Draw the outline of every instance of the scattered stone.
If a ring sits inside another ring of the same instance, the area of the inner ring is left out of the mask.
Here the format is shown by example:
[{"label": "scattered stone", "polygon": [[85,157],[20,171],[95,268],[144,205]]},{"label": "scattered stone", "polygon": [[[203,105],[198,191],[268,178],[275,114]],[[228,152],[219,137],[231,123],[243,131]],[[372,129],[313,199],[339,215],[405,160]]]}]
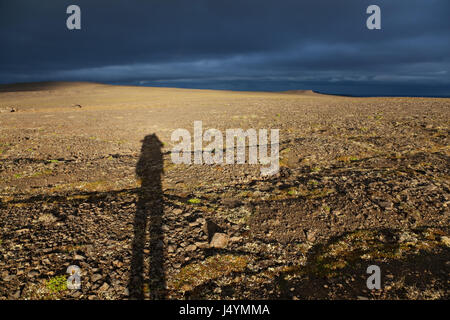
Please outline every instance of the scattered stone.
[{"label": "scattered stone", "polygon": [[227,207],[231,208],[235,208],[241,205],[241,201],[237,199],[233,198],[226,198],[222,199],[222,204]]},{"label": "scattered stone", "polygon": [[5,275],[2,279],[4,280],[2,281],[8,282],[12,280],[13,278],[13,276],[8,274],[9,275]]},{"label": "scattered stone", "polygon": [[238,236],[234,236],[230,238],[230,241],[234,243],[239,242],[242,240],[242,237]]},{"label": "scattered stone", "polygon": [[186,247],[186,251],[195,251],[197,248],[197,246],[195,245],[189,245]]},{"label": "scattered stone", "polygon": [[316,233],[318,233],[314,230],[309,230],[311,231],[305,231],[305,233],[307,241],[312,242],[314,242],[316,239]]},{"label": "scattered stone", "polygon": [[85,260],[85,257],[81,255],[76,254],[74,257],[74,260],[79,261]]},{"label": "scattered stone", "polygon": [[[165,273],[169,299],[202,297],[206,299],[287,297],[298,298],[335,298],[356,299],[356,293],[372,298],[446,298],[445,270],[450,267],[445,249],[450,245],[450,239],[445,221],[450,214],[445,177],[446,170],[445,151],[447,127],[443,116],[448,106],[432,100],[419,99],[412,110],[414,117],[406,114],[407,98],[400,104],[382,100],[383,105],[367,105],[369,113],[380,107],[386,120],[376,122],[365,112],[359,120],[360,106],[348,108],[346,101],[329,97],[329,105],[321,107],[311,100],[305,108],[299,103],[279,102],[288,119],[277,124],[284,131],[282,167],[286,165],[292,170],[281,169],[279,175],[261,177],[258,166],[174,166],[170,165],[169,145],[163,146],[165,174],[159,181],[164,192],[164,214],[160,217],[153,216],[154,203],[147,203],[142,189],[124,191],[135,184],[136,165],[143,154],[137,138],[145,132],[136,132],[136,119],[148,111],[158,120],[153,130],[166,140],[174,118],[164,122],[167,110],[115,110],[111,121],[98,121],[107,110],[97,110],[88,122],[77,119],[82,113],[61,114],[57,112],[34,113],[26,106],[25,117],[8,123],[11,107],[6,105],[0,119],[5,126],[0,145],[1,169],[0,222],[0,299],[29,299],[28,294],[38,295],[48,279],[64,280],[66,266],[76,264],[82,269],[82,290],[59,292],[62,299],[119,299],[133,296],[135,287],[125,288],[136,274],[141,272],[146,297],[157,295],[148,283]],[[270,114],[277,111],[261,100],[257,109],[228,108],[224,114],[216,107],[219,128],[230,125],[270,127]],[[364,290],[363,274],[350,274],[342,260],[364,272],[374,253],[380,254],[386,265],[389,292]],[[423,256],[419,250],[432,253],[424,259],[394,259],[394,268],[389,268],[391,248],[397,250],[399,245],[407,254]],[[435,119],[432,132],[425,132],[417,126],[423,114]],[[195,207],[185,202],[195,196],[203,201]],[[153,226],[161,226],[163,236],[153,234]],[[329,273],[326,283],[314,271]],[[416,229],[427,225],[436,226],[429,232]],[[389,120],[401,121],[393,132]],[[220,269],[232,272],[216,277]],[[203,265],[210,258],[214,258],[214,265]],[[149,275],[151,265],[160,271]],[[244,117],[233,119],[234,110]],[[368,254],[359,260],[360,249]],[[342,155],[348,157],[347,161],[336,160]],[[249,277],[242,270],[247,270],[255,276]],[[70,128],[64,128],[68,121],[73,121]],[[256,118],[244,120],[254,112]],[[191,292],[183,296],[182,287]],[[116,115],[128,121],[114,120]],[[324,116],[318,119],[316,109]],[[114,124],[113,130],[103,124]],[[425,293],[416,293],[418,287]],[[301,156],[305,161],[296,163]]]},{"label": "scattered stone", "polygon": [[124,265],[123,264],[121,261],[117,260],[116,259],[113,263],[114,266],[118,268],[120,268]]},{"label": "scattered stone", "polygon": [[181,214],[183,211],[183,210],[179,208],[175,208],[173,211],[174,214],[177,215]]},{"label": "scattered stone", "polygon": [[195,244],[198,248],[203,249],[205,249],[209,247],[209,243],[207,242],[196,242]]},{"label": "scattered stone", "polygon": [[35,270],[31,270],[33,271],[29,271],[27,275],[29,278],[33,278],[39,275],[40,274],[39,271]]},{"label": "scattered stone", "polygon": [[57,219],[54,215],[50,214],[43,214],[39,216],[38,221],[44,224],[51,224],[58,220]]},{"label": "scattered stone", "polygon": [[19,289],[11,296],[15,299],[19,299],[21,295],[21,290]]},{"label": "scattered stone", "polygon": [[446,246],[450,247],[450,237],[446,236],[442,236],[441,239],[441,240]]},{"label": "scattered stone", "polygon": [[94,283],[100,280],[101,278],[102,280],[102,275],[100,274],[95,274],[91,277],[91,281]]},{"label": "scattered stone", "polygon": [[381,207],[386,210],[392,210],[393,208],[393,203],[389,201],[380,201],[379,203],[380,207]]},{"label": "scattered stone", "polygon": [[110,287],[108,283],[106,281],[99,289],[99,291],[107,291],[109,288]]},{"label": "scattered stone", "polygon": [[412,234],[408,232],[404,232],[400,235],[399,242],[402,243],[417,243],[418,241],[418,239]]}]

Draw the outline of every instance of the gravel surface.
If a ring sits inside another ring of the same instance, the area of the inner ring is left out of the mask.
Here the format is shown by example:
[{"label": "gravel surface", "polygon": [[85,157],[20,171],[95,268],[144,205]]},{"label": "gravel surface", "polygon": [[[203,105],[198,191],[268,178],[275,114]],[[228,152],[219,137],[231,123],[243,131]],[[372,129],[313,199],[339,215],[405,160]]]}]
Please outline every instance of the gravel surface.
[{"label": "gravel surface", "polygon": [[[449,131],[450,99],[414,98],[355,98],[321,95],[309,92],[268,93],[111,86],[85,83],[47,83],[27,86],[0,86],[0,299],[382,299],[449,299],[450,261],[449,208]],[[258,165],[174,165],[170,159],[171,134],[177,127],[193,131],[193,121],[202,120],[204,128],[280,129],[280,172],[263,178]],[[382,289],[370,291],[366,285],[368,265],[378,265],[382,273]],[[71,290],[66,287],[67,269],[71,264],[81,267],[81,290]]]}]

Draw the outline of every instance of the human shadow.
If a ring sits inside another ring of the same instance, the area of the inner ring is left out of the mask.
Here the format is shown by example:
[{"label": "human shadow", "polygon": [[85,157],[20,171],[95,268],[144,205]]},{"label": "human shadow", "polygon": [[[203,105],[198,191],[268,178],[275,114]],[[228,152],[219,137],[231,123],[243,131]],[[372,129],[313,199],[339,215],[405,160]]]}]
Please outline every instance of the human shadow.
[{"label": "human shadow", "polygon": [[[136,173],[141,182],[141,186],[138,192],[138,197],[136,211],[134,219],[134,238],[132,244],[132,250],[131,271],[128,288],[131,299],[144,299],[148,290],[151,299],[164,299],[166,296],[166,283],[164,265],[164,237],[162,228],[164,203],[161,182],[161,176],[163,172],[163,156],[161,150],[162,144],[155,134],[151,134],[146,136],[143,141],[141,152],[136,168]],[[146,254],[149,254],[148,281],[146,286],[145,275],[144,277],[145,269]]]}]

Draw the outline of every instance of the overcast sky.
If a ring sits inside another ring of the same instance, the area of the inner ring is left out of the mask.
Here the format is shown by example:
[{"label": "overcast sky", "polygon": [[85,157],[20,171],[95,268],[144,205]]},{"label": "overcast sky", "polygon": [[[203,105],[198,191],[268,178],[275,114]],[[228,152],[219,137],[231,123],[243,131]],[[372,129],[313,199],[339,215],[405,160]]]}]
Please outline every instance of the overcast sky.
[{"label": "overcast sky", "polygon": [[[128,0],[88,1],[42,0],[38,1],[0,0],[0,83],[58,80],[75,80],[144,85],[247,90],[272,90],[311,89],[333,93],[364,95],[450,95],[450,1],[446,0],[304,0]],[[71,31],[66,28],[66,7],[75,3],[81,7],[81,30]],[[381,7],[381,30],[368,30],[366,26],[366,9],[371,3]]]}]

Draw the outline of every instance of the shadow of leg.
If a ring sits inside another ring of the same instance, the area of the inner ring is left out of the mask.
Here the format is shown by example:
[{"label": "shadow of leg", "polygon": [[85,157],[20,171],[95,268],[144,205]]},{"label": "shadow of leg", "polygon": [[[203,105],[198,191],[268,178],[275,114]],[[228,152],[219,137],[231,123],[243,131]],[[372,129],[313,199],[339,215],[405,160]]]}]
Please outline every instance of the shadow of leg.
[{"label": "shadow of leg", "polygon": [[143,277],[144,259],[143,252],[145,247],[147,218],[146,211],[142,206],[138,204],[137,209],[135,214],[134,223],[134,237],[132,245],[132,249],[131,272],[129,283],[129,295],[131,299],[144,299],[144,286]]}]

